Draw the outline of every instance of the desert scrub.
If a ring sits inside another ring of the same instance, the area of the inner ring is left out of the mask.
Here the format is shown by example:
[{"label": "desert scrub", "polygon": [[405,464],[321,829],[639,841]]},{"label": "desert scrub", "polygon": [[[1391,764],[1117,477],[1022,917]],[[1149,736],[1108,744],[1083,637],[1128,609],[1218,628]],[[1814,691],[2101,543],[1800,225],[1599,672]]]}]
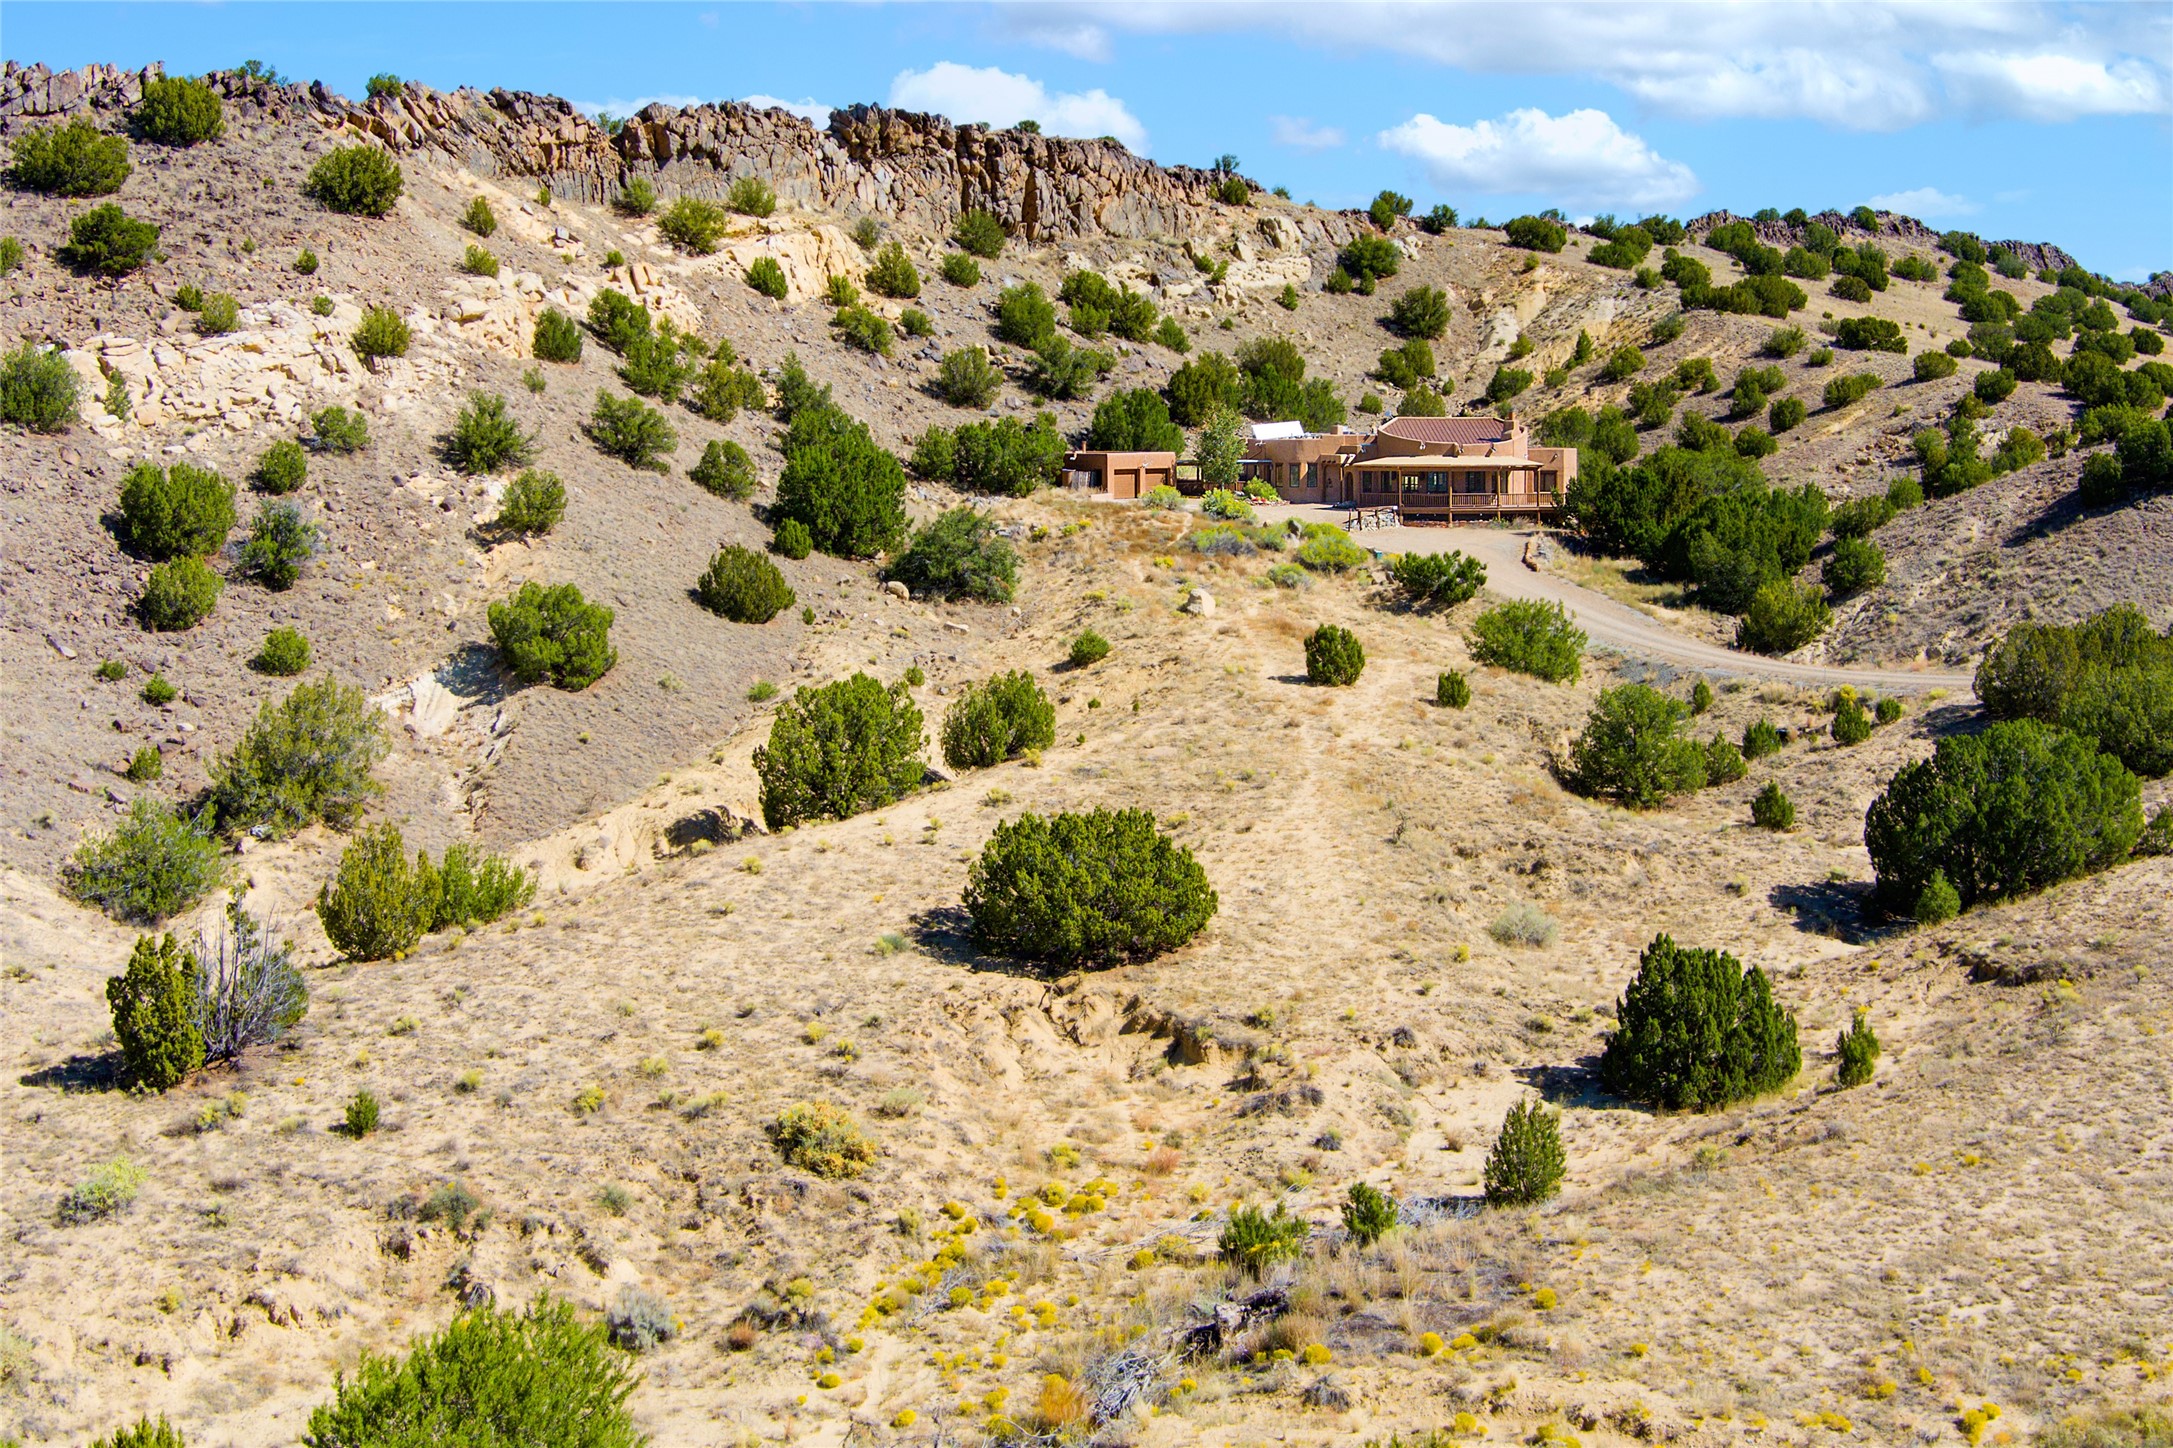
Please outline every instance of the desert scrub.
[{"label": "desert scrub", "polygon": [[763,256],[757,258],[746,270],[745,279],[750,288],[773,300],[783,301],[789,290],[789,283],[781,266],[774,258]]},{"label": "desert scrub", "polygon": [[727,229],[726,210],[715,203],[695,197],[682,195],[674,200],[658,217],[657,225],[660,236],[683,251],[697,255],[710,255]]},{"label": "desert scrub", "polygon": [[1680,947],[1663,933],[1649,944],[1616,1012],[1617,1024],[1603,1053],[1598,1072],[1607,1089],[1624,1098],[1669,1109],[1708,1110],[1779,1088],[1795,1076],[1801,1065],[1794,1015],[1773,1000],[1767,977],[1756,966],[1747,970],[1728,952]]},{"label": "desert scrub", "polygon": [[200,335],[217,336],[232,332],[239,323],[239,302],[229,293],[214,293],[205,297],[198,314],[196,326]]},{"label": "desert scrub", "polygon": [[1458,551],[1444,554],[1405,553],[1397,556],[1390,563],[1391,578],[1413,604],[1452,608],[1474,597],[1487,579],[1483,563]]},{"label": "desert scrub", "polygon": [[557,363],[571,363],[579,361],[583,352],[584,338],[580,326],[572,317],[554,307],[546,307],[536,321],[531,350],[534,359]]},{"label": "desert scrub", "polygon": [[695,587],[697,602],[711,611],[738,623],[763,624],[796,602],[796,595],[774,564],[762,554],[738,545],[730,545],[716,553]]},{"label": "desert scrub", "polygon": [[460,270],[469,275],[493,278],[499,276],[500,264],[493,252],[470,243],[466,246]]},{"label": "desert scrub", "polygon": [[250,663],[253,670],[270,677],[293,677],[305,671],[310,663],[310,646],[306,637],[291,627],[283,626],[271,631]]},{"label": "desert scrub", "polygon": [[1054,741],[1054,706],[1029,673],[1017,670],[994,677],[984,684],[969,685],[947,712],[941,730],[941,746],[946,763],[955,769],[987,768],[1024,753],[1049,747]]},{"label": "desert scrub", "polygon": [[1768,830],[1783,832],[1792,828],[1795,820],[1795,806],[1778,782],[1769,780],[1752,800],[1752,816],[1754,824]]},{"label": "desert scrub", "polygon": [[[680,1322],[664,1300],[632,1284],[627,1284],[606,1318],[613,1343],[627,1352],[641,1354],[675,1338],[679,1332]],[[606,1192],[619,1192],[622,1202],[617,1213],[624,1214],[623,1191],[611,1186]]]},{"label": "desert scrub", "polygon": [[182,557],[202,557],[217,552],[236,521],[235,488],[216,472],[178,461],[168,470],[148,462],[136,465],[124,478],[119,499],[120,518],[131,549],[143,558],[156,561]]},{"label": "desert scrub", "polygon": [[223,580],[198,558],[180,557],[156,565],[149,573],[136,610],[145,628],[160,632],[188,630],[211,613],[223,588]]},{"label": "desert scrub", "polygon": [[125,1157],[118,1156],[98,1167],[62,1196],[57,1212],[58,1220],[65,1225],[78,1225],[119,1215],[131,1205],[147,1175],[146,1171]]},{"label": "desert scrub", "polygon": [[264,702],[256,719],[232,751],[220,756],[211,767],[211,801],[222,829],[247,832],[258,837],[281,837],[320,819],[339,828],[354,821],[367,799],[381,790],[372,773],[389,748],[380,714],[357,687],[341,687],[329,674],[320,683],[299,685],[281,703]]},{"label": "desert scrub", "polygon": [[964,252],[949,252],[944,255],[939,267],[940,273],[946,282],[962,288],[968,288],[978,285],[981,279],[981,271],[978,263],[973,256]]},{"label": "desert scrub", "polygon": [[826,1179],[845,1179],[860,1176],[876,1160],[878,1149],[843,1108],[824,1101],[794,1103],[765,1129],[785,1162]]},{"label": "desert scrub", "polygon": [[940,362],[936,384],[937,391],[951,406],[979,410],[988,408],[1000,393],[1004,375],[989,359],[985,348],[974,346],[955,349],[945,354]]},{"label": "desert scrub", "polygon": [[488,606],[489,631],[506,667],[523,684],[547,681],[558,688],[574,691],[584,690],[612,669],[618,658],[609,636],[615,615],[611,609],[587,602],[575,584],[547,586],[532,581],[525,583],[512,599]]},{"label": "desert scrub", "polygon": [[23,190],[74,198],[106,195],[118,190],[132,170],[125,137],[103,133],[89,118],[79,117],[65,124],[25,130],[13,142],[9,181]]},{"label": "desert scrub", "polygon": [[163,757],[156,745],[147,744],[137,749],[122,775],[133,783],[148,783],[158,781],[163,775]]},{"label": "desert scrub", "polygon": [[533,455],[534,439],[522,433],[516,421],[507,414],[507,400],[501,395],[472,391],[441,446],[445,460],[461,473],[472,476],[525,465]]},{"label": "desert scrub", "polygon": [[27,341],[0,360],[0,421],[36,433],[59,433],[78,418],[80,383],[76,373],[56,349],[46,349]]},{"label": "desert scrub", "polygon": [[994,519],[966,504],[949,510],[914,531],[910,545],[883,569],[883,578],[904,583],[914,598],[966,598],[991,603],[1008,603],[1015,594],[1019,558],[1009,542],[997,533]]},{"label": "desert scrub", "polygon": [[1574,625],[1560,603],[1515,600],[1484,611],[1473,621],[1468,641],[1473,656],[1478,662],[1530,675],[1551,682],[1576,682],[1581,675],[1581,660],[1588,636]]},{"label": "desert scrub", "polygon": [[204,1065],[205,1043],[197,1015],[192,979],[198,969],[197,959],[171,935],[139,937],[125,972],[106,982],[106,994],[125,1072],[132,1083],[149,1090],[165,1092]]},{"label": "desert scrub", "polygon": [[556,474],[534,469],[525,469],[508,484],[493,526],[509,536],[527,538],[545,536],[562,520],[566,505],[565,487]]},{"label": "desert scrub", "polygon": [[1532,1205],[1557,1195],[1566,1169],[1566,1156],[1560,1140],[1558,1116],[1535,1101],[1524,1101],[1512,1106],[1490,1152],[1484,1171],[1485,1194],[1490,1205],[1502,1207]]},{"label": "desert scrub", "polygon": [[1307,678],[1312,683],[1331,686],[1347,686],[1357,681],[1365,665],[1364,649],[1354,634],[1336,625],[1323,624],[1306,638],[1305,647]]},{"label": "desert scrub", "polygon": [[478,195],[472,199],[461,218],[461,225],[478,236],[486,238],[494,234],[498,224],[495,214],[485,197]]},{"label": "desert scrub", "polygon": [[1073,639],[1068,652],[1068,662],[1075,668],[1086,668],[1107,657],[1111,649],[1108,640],[1092,629],[1085,629]]},{"label": "desert scrub", "polygon": [[1489,927],[1489,933],[1499,944],[1529,946],[1543,948],[1551,946],[1559,935],[1557,922],[1538,907],[1527,902],[1521,902],[1505,908]]},{"label": "desert scrub", "polygon": [[588,1322],[570,1303],[538,1297],[525,1312],[513,1313],[489,1305],[458,1315],[442,1332],[416,1341],[404,1361],[365,1353],[354,1374],[341,1377],[332,1400],[312,1412],[305,1441],[326,1448],[373,1448],[392,1443],[449,1443],[466,1439],[481,1445],[548,1444],[574,1448],[633,1448],[642,1442],[624,1405],[639,1379],[611,1344],[607,1324]]},{"label": "desert scrub", "polygon": [[963,898],[977,949],[1058,966],[1105,965],[1150,958],[1183,945],[1201,931],[1219,908],[1219,899],[1191,852],[1159,832],[1149,811],[1096,809],[1087,814],[1061,813],[1046,819],[1031,813],[998,826],[970,870]]},{"label": "desert scrub", "polygon": [[765,823],[771,830],[820,818],[841,818],[894,803],[918,784],[926,770],[919,753],[926,743],[922,716],[902,683],[887,688],[863,672],[821,687],[803,687],[777,711],[767,743],[753,753]]},{"label": "desert scrub", "polygon": [[330,210],[346,214],[380,218],[390,213],[403,191],[404,179],[400,168],[385,151],[371,144],[357,144],[333,149],[315,162],[304,184],[304,194]]},{"label": "desert scrub", "polygon": [[777,201],[774,191],[768,183],[759,177],[748,176],[736,179],[727,192],[725,207],[731,212],[759,218],[771,216],[776,209]]},{"label": "desert scrub", "polygon": [[316,904],[317,913],[332,944],[349,960],[378,960],[405,953],[430,929],[438,912],[438,883],[425,855],[408,860],[399,828],[388,823],[364,832],[344,849],[336,877],[321,888]]},{"label": "desert scrub", "polygon": [[372,307],[366,311],[351,336],[350,345],[357,355],[369,363],[384,358],[404,357],[413,339],[407,323],[391,307]]},{"label": "desert scrub", "polygon": [[1462,710],[1470,704],[1471,692],[1468,681],[1460,671],[1448,670],[1438,674],[1435,701],[1437,706]]},{"label": "desert scrub", "polygon": [[[697,414],[720,424],[731,422],[742,408],[758,412],[766,406],[767,394],[761,380],[749,368],[732,366],[728,356],[720,355],[711,359],[695,373],[688,387],[685,405]],[[726,344],[719,343],[720,354],[725,351]]]},{"label": "desert scrub", "polygon": [[1681,732],[1690,712],[1686,704],[1643,684],[1628,684],[1602,692],[1590,712],[1584,729],[1570,744],[1570,782],[1578,793],[1642,810],[1659,806],[1672,796],[1694,792],[1707,784],[1707,751]]},{"label": "desert scrub", "polygon": [[661,412],[644,405],[638,398],[615,398],[599,388],[592,414],[585,426],[586,433],[601,451],[634,467],[657,472],[669,472],[669,466],[663,457],[677,448],[677,434]]},{"label": "desert scrub", "polygon": [[369,436],[366,417],[358,410],[354,411],[335,405],[323,409],[312,415],[311,422],[314,440],[320,451],[336,454],[353,454],[368,446]]},{"label": "desert scrub", "polygon": [[883,245],[866,276],[869,289],[879,295],[893,299],[908,300],[919,297],[921,287],[921,278],[899,242],[891,241]]},{"label": "desert scrub", "polygon": [[296,491],[307,478],[307,456],[298,442],[282,440],[269,445],[260,456],[251,479],[260,491],[276,496],[282,496]]},{"label": "desert scrub", "polygon": [[1844,1090],[1870,1082],[1875,1072],[1877,1059],[1881,1052],[1880,1042],[1869,1023],[1867,1008],[1859,1007],[1855,1010],[1852,1026],[1840,1033],[1835,1042],[1836,1081]]},{"label": "desert scrub", "polygon": [[131,274],[153,259],[161,229],[156,225],[129,217],[119,205],[108,203],[79,215],[70,223],[69,242],[56,250],[57,258],[82,274],[119,277]]},{"label": "desert scrub", "polygon": [[318,526],[305,520],[295,504],[282,500],[266,500],[261,502],[248,536],[239,549],[238,562],[243,570],[272,591],[283,591],[297,582],[302,566],[315,556],[321,538]]},{"label": "desert scrub", "polygon": [[[779,554],[795,561],[807,558],[813,547],[812,538],[806,525],[796,518],[787,518],[780,522],[773,536],[772,547]],[[805,622],[813,622],[812,608],[805,611]]]},{"label": "desert scrub", "polygon": [[631,217],[647,216],[655,210],[657,197],[653,184],[645,178],[635,177],[628,180],[613,200],[613,209],[620,215]]},{"label": "desert scrub", "polygon": [[140,696],[146,703],[156,707],[163,707],[178,697],[178,689],[158,673],[154,673],[141,687]]},{"label": "desert scrub", "polygon": [[463,841],[448,846],[440,862],[431,868],[427,855],[418,854],[418,865],[432,876],[435,905],[428,929],[439,930],[454,926],[470,928],[494,922],[533,901],[536,888],[535,876],[503,857]]},{"label": "desert scrub", "polygon": [[735,501],[745,501],[754,494],[756,479],[752,459],[744,448],[734,440],[711,440],[705,447],[702,457],[687,473],[690,479],[715,496]]},{"label": "desert scrub", "polygon": [[1231,1210],[1218,1240],[1218,1252],[1225,1263],[1257,1277],[1276,1262],[1295,1259],[1303,1254],[1309,1230],[1304,1220],[1287,1215],[1284,1205],[1278,1201],[1271,1214],[1249,1204]]},{"label": "desert scrub", "polygon": [[993,259],[1001,254],[1006,237],[1003,225],[994,215],[984,210],[975,209],[963,213],[954,225],[951,235],[954,242],[965,252],[983,259]]},{"label": "desert scrub", "polygon": [[1349,1186],[1346,1200],[1341,1210],[1343,1225],[1353,1241],[1361,1247],[1370,1246],[1394,1228],[1398,1219],[1398,1204],[1393,1196],[1362,1181]]}]

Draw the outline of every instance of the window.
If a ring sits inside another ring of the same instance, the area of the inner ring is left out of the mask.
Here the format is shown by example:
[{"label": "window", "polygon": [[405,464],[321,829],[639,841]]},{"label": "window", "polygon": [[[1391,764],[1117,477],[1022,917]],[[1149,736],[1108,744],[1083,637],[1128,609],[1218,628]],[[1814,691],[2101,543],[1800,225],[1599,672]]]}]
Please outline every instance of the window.
[{"label": "window", "polygon": [[1425,490],[1430,493],[1447,493],[1450,489],[1451,474],[1446,471],[1430,471],[1425,474]]}]

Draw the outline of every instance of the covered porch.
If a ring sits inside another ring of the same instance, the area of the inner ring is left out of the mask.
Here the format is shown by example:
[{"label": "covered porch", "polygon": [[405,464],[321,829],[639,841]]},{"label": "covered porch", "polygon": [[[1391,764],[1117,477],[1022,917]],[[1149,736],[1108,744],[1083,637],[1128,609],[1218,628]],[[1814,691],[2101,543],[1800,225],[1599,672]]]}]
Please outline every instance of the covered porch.
[{"label": "covered porch", "polygon": [[1560,510],[1561,497],[1550,485],[1554,472],[1535,459],[1520,455],[1467,456],[1421,455],[1362,459],[1348,465],[1344,474],[1353,485],[1345,490],[1345,500],[1359,507],[1393,507],[1404,520],[1433,522],[1519,518],[1548,521]]}]

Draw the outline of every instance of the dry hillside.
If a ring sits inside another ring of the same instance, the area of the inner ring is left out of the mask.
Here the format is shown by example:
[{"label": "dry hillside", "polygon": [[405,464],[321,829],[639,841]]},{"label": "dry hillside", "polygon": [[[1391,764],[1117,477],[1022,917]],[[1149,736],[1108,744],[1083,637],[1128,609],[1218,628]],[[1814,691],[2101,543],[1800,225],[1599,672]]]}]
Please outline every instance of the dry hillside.
[{"label": "dry hillside", "polygon": [[[2073,1411],[2159,1399],[2173,1363],[2173,973],[2173,858],[2152,858],[1922,930],[1873,909],[1863,810],[1899,766],[1983,717],[1965,694],[1930,688],[1863,745],[1833,743],[1823,694],[1720,671],[1700,737],[1770,718],[1791,740],[1741,780],[1647,813],[1594,804],[1559,783],[1563,747],[1605,687],[1691,679],[1618,651],[1559,686],[1471,662],[1464,627],[1486,601],[1415,613],[1369,568],[1276,586],[1266,558],[1202,559],[1182,539],[1202,519],[1044,496],[993,505],[1024,561],[1011,607],[897,599],[864,562],[778,560],[802,605],[757,628],[705,613],[689,588],[721,543],[765,544],[778,425],[752,412],[721,428],[677,407],[671,472],[638,472],[600,454],[580,430],[616,359],[592,340],[575,365],[528,359],[535,315],[619,286],[771,375],[791,352],[888,446],[963,417],[930,388],[942,352],[992,341],[997,290],[1089,265],[1143,288],[1205,349],[1287,334],[1351,402],[1390,338],[1379,318],[1405,287],[1444,286],[1458,306],[1440,355],[1458,401],[1474,400],[1521,336],[1541,369],[1594,342],[1642,342],[1673,300],[1568,251],[1534,260],[1491,230],[1395,231],[1409,258],[1373,298],[1318,290],[1362,216],[1208,201],[1203,180],[1051,152],[1071,206],[958,289],[938,279],[937,181],[895,212],[934,332],[883,362],[841,344],[815,291],[829,271],[863,270],[851,147],[890,124],[855,112],[770,219],[738,218],[716,255],[686,256],[604,203],[606,163],[676,186],[701,152],[661,120],[550,185],[481,141],[473,93],[366,107],[229,81],[226,138],[183,151],[138,144],[118,202],[162,227],[163,258],[118,284],[77,278],[50,254],[81,204],[12,190],[0,228],[31,253],[0,285],[0,347],[52,341],[90,378],[128,378],[137,406],[50,437],[0,430],[0,681],[7,756],[0,779],[0,1041],[4,1039],[0,1438],[71,1444],[163,1411],[198,1444],[292,1444],[336,1373],[444,1324],[466,1303],[560,1297],[602,1313],[635,1287],[668,1303],[675,1335],[640,1359],[634,1417],[657,1444],[974,1441],[1032,1413],[1050,1378],[1137,1398],[1092,1425],[1107,1443],[1353,1443],[1436,1427],[1477,1441],[2015,1443]],[[341,962],[308,907],[348,841],[319,826],[231,861],[237,892],[301,945],[313,1002],[298,1032],[160,1096],[120,1090],[104,988],[138,935],[64,896],[62,863],[142,787],[178,801],[284,683],[247,665],[275,625],[307,634],[318,666],[377,695],[398,726],[378,807],[417,847],[480,839],[538,872],[534,907],[386,962]],[[1837,620],[1815,659],[1967,667],[2008,622],[2135,601],[2166,625],[2173,497],[2080,514],[2071,452],[1890,524],[1890,582]],[[1220,909],[1198,940],[1153,962],[1059,978],[974,952],[959,903],[967,868],[1000,820],[1094,806],[1147,808],[1203,865]],[[771,834],[755,828],[753,754],[775,711],[749,690],[917,668],[930,734],[963,684],[1024,668],[1056,703],[1056,745],[987,771],[951,771],[887,810]],[[235,480],[328,402],[360,407],[373,442],[349,458],[312,454],[300,501],[328,548],[285,594],[233,579],[209,620],[179,635],[144,632],[131,611],[146,570],[114,538],[119,479],[141,458],[200,460]],[[1799,1021],[1805,1068],[1785,1089],[1710,1115],[1649,1112],[1600,1090],[1596,1061],[1639,952],[1661,931],[1762,967]],[[1844,495],[1884,488],[1914,429],[1971,382],[1905,383],[1907,357],[1847,357],[1897,383],[1847,410],[1815,411],[1822,375],[1791,360],[1787,388],[1815,404],[1766,469]],[[616,668],[582,693],[515,685],[499,671],[483,609],[525,580],[570,581],[615,610]],[[469,388],[502,394],[570,495],[564,524],[535,544],[494,539],[495,489],[446,465],[439,441]],[[1507,1107],[1537,1097],[1562,1111],[1564,1193],[1532,1211],[1483,1210],[1481,1166]],[[401,156],[407,194],[382,221],[331,215],[299,189],[339,125],[362,122]],[[1260,1288],[1213,1261],[1225,1209],[1276,1201],[1315,1228],[1270,1315],[1230,1307]],[[795,1101],[852,1110],[881,1152],[859,1179],[832,1183],[783,1165],[764,1128]],[[66,112],[112,118],[128,78],[10,75],[0,94],[5,135]],[[1934,347],[1965,330],[1937,285],[1897,281],[1868,308],[1815,296],[1805,324],[1877,310]],[[1696,311],[1654,362],[1708,355],[1726,383],[1777,323]],[[134,1206],[104,1221],[64,1222],[62,1194],[116,1157],[145,1171]],[[753,508],[705,493],[685,473],[712,438],[745,444],[763,478]],[[1336,1208],[1358,1180],[1394,1191],[1408,1225],[1371,1250],[1341,1241]],[[1307,685],[1302,639],[1324,621],[1355,629],[1369,662],[1350,689]],[[1862,1007],[1885,1045],[1873,1084],[1837,1090],[1829,1043]],[[365,368],[345,337],[373,305],[408,316],[408,356]],[[463,276],[461,215],[478,194],[497,212],[498,280]],[[2026,383],[1985,425],[2051,428],[2074,410],[2054,389]],[[185,283],[239,299],[239,329],[202,339],[174,300]],[[1620,398],[1587,369],[1518,400],[1531,413]],[[1124,343],[1109,388],[1162,384],[1182,358]],[[1753,829],[1748,801],[1771,780],[1796,801],[1793,831]],[[785,260],[794,291],[772,303],[741,280],[756,254]],[[1029,411],[1023,355],[1003,349],[1002,413]],[[952,132],[951,180],[1001,202],[1016,170],[962,173]],[[456,1229],[419,1208],[454,1185],[482,1208]],[[118,771],[145,741],[162,749],[164,779],[133,786]],[[384,1103],[374,1135],[336,1130],[358,1089]],[[1230,1329],[1218,1352],[1176,1351],[1221,1306]],[[1554,922],[1546,944],[1502,942],[1525,906]],[[1634,574],[1576,573],[1673,615]],[[1445,668],[1470,673],[1469,709],[1433,705]],[[1085,626],[1114,646],[1090,669],[1065,662]],[[1084,430],[1094,399],[1054,408],[1067,434]],[[161,708],[138,693],[155,671],[182,691]],[[916,484],[916,519],[959,500]],[[1191,255],[1231,262],[1209,287]]]}]

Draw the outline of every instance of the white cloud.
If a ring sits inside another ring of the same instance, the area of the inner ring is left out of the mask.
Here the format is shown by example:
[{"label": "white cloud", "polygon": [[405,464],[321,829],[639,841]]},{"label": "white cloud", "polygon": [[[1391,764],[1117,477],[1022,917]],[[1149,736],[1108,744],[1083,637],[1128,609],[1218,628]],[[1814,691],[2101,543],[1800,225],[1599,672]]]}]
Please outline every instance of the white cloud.
[{"label": "white cloud", "polygon": [[1679,206],[1697,194],[1700,185],[1690,168],[1656,154],[1642,138],[1622,130],[1603,110],[1581,109],[1556,117],[1533,107],[1467,126],[1453,125],[1424,112],[1377,136],[1382,147],[1417,160],[1438,185],[1455,192],[1496,196],[1540,195],[1567,206],[1662,208]]},{"label": "white cloud", "polygon": [[2112,62],[2059,54],[2001,54],[1980,52],[1934,56],[1933,63],[1946,78],[1949,90],[1975,110],[2053,122],[2089,115],[2153,114],[2169,109],[2166,79],[2138,60]]},{"label": "white cloud", "polygon": [[1037,121],[1048,134],[1076,137],[1113,136],[1137,153],[1146,151],[1146,129],[1121,101],[1098,88],[1083,92],[1051,93],[1037,80],[993,67],[974,68],[945,60],[922,71],[903,70],[893,81],[888,99],[891,107],[939,113],[959,123],[984,123],[1002,128],[1028,118]]},{"label": "white cloud", "polygon": [[809,98],[793,101],[764,94],[755,94],[741,98],[741,103],[756,108],[784,110],[808,121],[819,130],[828,127],[832,108]]},{"label": "white cloud", "polygon": [[1058,20],[1052,23],[1045,22],[1033,8],[1007,10],[1004,30],[1009,37],[1027,43],[1059,51],[1085,61],[1108,62],[1112,53],[1107,30],[1101,25],[1083,21],[1074,23]]},{"label": "white cloud", "polygon": [[1030,7],[1037,27],[1101,26],[1141,33],[1275,32],[1327,50],[1412,56],[1481,75],[1585,75],[1619,87],[1656,110],[1679,117],[1809,119],[1852,130],[1890,130],[1961,112],[2062,121],[2092,114],[2173,113],[2173,17],[2163,5],[2062,4],[2049,0],[1857,0],[1853,3],[1682,4],[1661,0],[1593,4],[1580,0],[1353,0],[1337,5],[1293,5],[1280,0],[1227,0],[1213,5],[1102,1]]},{"label": "white cloud", "polygon": [[1968,216],[1981,209],[1975,202],[1966,197],[1943,192],[1936,188],[1927,186],[1873,196],[1868,201],[1873,208],[1921,219],[1938,219]]},{"label": "white cloud", "polygon": [[695,95],[665,94],[651,94],[628,99],[617,98],[603,101],[570,101],[576,110],[592,116],[607,114],[616,118],[626,119],[654,102],[682,109],[703,104],[703,98]]},{"label": "white cloud", "polygon": [[1302,151],[1315,152],[1338,148],[1346,142],[1345,131],[1336,127],[1316,124],[1306,118],[1276,115],[1269,117],[1272,137],[1276,144]]}]

